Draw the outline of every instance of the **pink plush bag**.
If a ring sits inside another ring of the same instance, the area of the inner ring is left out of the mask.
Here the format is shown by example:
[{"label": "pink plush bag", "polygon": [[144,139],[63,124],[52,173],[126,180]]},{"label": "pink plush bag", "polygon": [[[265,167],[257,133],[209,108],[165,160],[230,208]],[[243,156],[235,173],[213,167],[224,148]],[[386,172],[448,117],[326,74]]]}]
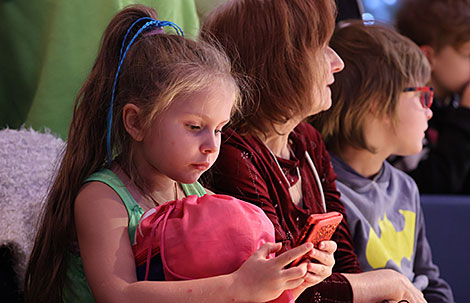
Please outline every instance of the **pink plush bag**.
[{"label": "pink plush bag", "polygon": [[[166,280],[182,280],[202,278],[232,273],[240,267],[245,260],[265,242],[275,242],[274,229],[271,222],[260,208],[248,203],[229,196],[221,195],[206,195],[199,197],[193,195],[182,199],[169,202],[145,212],[142,216],[137,227],[133,249],[137,265],[146,264],[146,271],[145,280],[147,280],[151,258],[160,253]],[[286,292],[275,302],[292,302],[290,292]]]}]

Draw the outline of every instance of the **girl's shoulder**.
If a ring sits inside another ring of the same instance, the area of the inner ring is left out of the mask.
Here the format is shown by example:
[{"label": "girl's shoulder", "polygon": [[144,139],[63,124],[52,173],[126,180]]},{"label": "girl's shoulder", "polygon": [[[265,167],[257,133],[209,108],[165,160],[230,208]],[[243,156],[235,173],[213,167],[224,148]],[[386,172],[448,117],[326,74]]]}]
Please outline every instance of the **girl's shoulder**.
[{"label": "girl's shoulder", "polygon": [[76,198],[74,208],[77,212],[77,208],[87,212],[89,211],[93,212],[94,211],[110,210],[115,209],[119,212],[124,216],[127,217],[127,213],[125,208],[123,208],[122,200],[117,192],[111,187],[107,184],[97,180],[93,180],[85,183],[80,190]]},{"label": "girl's shoulder", "polygon": [[[133,188],[132,183],[128,177],[119,170],[116,171],[108,169],[104,169],[94,173],[86,179],[78,197],[76,203],[81,203],[83,208],[82,212],[87,215],[89,211],[93,211],[98,206],[97,211],[104,213],[104,218],[106,218],[107,214],[111,213],[120,218],[124,218],[128,220],[128,226],[130,238],[131,238],[137,225],[137,223],[145,210],[135,201],[142,198],[140,194]],[[80,195],[86,196],[83,203]]]},{"label": "girl's shoulder", "polygon": [[128,213],[129,209],[140,208],[126,187],[117,174],[107,168],[94,173],[86,179],[75,200],[74,209],[76,213],[75,216],[82,214],[85,216],[90,216],[100,214],[105,218],[109,215],[116,216],[120,218],[128,218]]},{"label": "girl's shoulder", "polygon": [[128,210],[138,206],[136,200],[140,198],[140,194],[136,191],[132,181],[121,171],[117,170],[116,172],[109,169],[103,169],[94,173],[85,180],[85,183],[94,182],[102,183],[104,185],[110,188],[115,192],[116,192]]}]

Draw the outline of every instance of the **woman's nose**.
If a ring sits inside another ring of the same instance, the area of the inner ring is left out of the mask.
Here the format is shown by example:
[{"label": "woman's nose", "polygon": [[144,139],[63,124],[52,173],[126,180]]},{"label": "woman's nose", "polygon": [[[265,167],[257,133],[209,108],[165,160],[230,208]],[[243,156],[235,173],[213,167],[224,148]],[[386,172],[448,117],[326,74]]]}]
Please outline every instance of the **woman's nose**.
[{"label": "woman's nose", "polygon": [[328,55],[330,62],[331,69],[332,73],[336,73],[344,69],[344,63],[343,61],[337,53],[330,47],[328,47]]}]

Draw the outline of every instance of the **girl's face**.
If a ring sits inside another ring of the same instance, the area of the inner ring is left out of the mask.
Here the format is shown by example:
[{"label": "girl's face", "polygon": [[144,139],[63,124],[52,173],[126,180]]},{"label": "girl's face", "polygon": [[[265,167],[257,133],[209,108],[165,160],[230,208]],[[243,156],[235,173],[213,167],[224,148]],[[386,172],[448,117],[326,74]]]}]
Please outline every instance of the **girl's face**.
[{"label": "girl's face", "polygon": [[222,81],[209,89],[175,98],[167,110],[157,115],[150,128],[139,145],[142,163],[150,172],[182,183],[191,184],[198,180],[201,175],[212,166],[218,156],[221,139],[221,130],[229,121],[235,97],[235,93],[232,85]]},{"label": "girl's face", "polygon": [[333,49],[328,46],[324,47],[324,53],[326,65],[325,75],[321,82],[319,82],[320,86],[319,89],[321,90],[317,93],[315,93],[315,107],[312,113],[309,113],[309,115],[313,115],[330,108],[332,103],[331,96],[331,91],[329,86],[334,83],[334,74],[344,69],[344,63],[337,53]]},{"label": "girl's face", "polygon": [[420,92],[414,91],[403,92],[400,97],[397,106],[397,114],[395,127],[388,127],[391,131],[390,136],[386,136],[388,142],[393,149],[392,153],[398,155],[410,155],[418,153],[422,150],[422,143],[425,131],[428,126],[428,121],[432,116],[432,111],[428,108],[423,107],[420,101]]}]

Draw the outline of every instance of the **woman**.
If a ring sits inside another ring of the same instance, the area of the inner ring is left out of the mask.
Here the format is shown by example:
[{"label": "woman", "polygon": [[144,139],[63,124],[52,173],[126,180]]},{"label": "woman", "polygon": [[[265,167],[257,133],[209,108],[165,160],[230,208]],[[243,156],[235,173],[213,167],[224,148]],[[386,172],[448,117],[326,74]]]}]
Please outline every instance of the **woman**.
[{"label": "woman", "polygon": [[[210,14],[202,28],[201,37],[206,40],[214,37],[222,44],[231,59],[235,70],[246,75],[254,84],[254,89],[243,96],[242,109],[245,114],[234,117],[232,128],[225,131],[219,158],[214,167],[209,181],[213,190],[231,195],[258,205],[263,209],[274,224],[277,242],[282,242],[284,250],[290,249],[309,215],[329,211],[345,213],[335,183],[336,176],[331,167],[329,157],[319,134],[315,129],[302,121],[308,117],[329,108],[331,104],[331,94],[329,86],[334,82],[333,74],[342,70],[343,63],[336,53],[327,45],[334,28],[335,5],[331,0],[280,0],[274,1],[244,0],[233,0],[221,5]],[[409,300],[413,302],[424,302],[421,293],[401,274],[388,270],[361,273],[357,258],[353,251],[351,236],[345,219],[332,238],[339,245],[335,256],[336,264],[331,277],[304,292],[298,301],[305,302],[378,302],[384,300]],[[321,244],[316,254],[323,254]]]}]

